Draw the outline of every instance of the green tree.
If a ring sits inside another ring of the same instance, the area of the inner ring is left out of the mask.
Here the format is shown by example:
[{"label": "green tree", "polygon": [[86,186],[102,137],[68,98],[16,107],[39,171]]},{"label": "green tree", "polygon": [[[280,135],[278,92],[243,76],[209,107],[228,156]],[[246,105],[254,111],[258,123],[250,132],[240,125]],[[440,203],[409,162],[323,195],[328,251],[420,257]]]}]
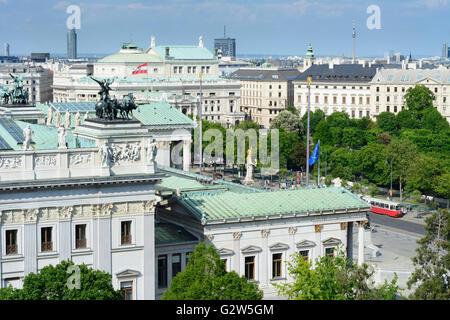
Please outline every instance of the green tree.
[{"label": "green tree", "polygon": [[437,109],[431,106],[431,107],[426,108],[423,112],[422,123],[422,128],[427,129],[433,132],[437,133],[449,129],[449,125],[447,121],[441,114]]},{"label": "green tree", "polygon": [[400,201],[404,200],[403,199],[403,184],[407,178],[411,173],[412,164],[415,162],[418,155],[418,151],[416,146],[408,140],[404,139],[392,139],[392,140],[388,147],[388,157],[392,159],[393,165],[393,173],[398,181],[399,185],[400,193]]},{"label": "green tree", "polygon": [[292,132],[296,133],[300,135],[303,131],[302,124],[298,115],[289,111],[285,110],[281,112],[272,120],[270,127],[272,129],[283,129],[288,132]]},{"label": "green tree", "polygon": [[399,112],[396,117],[397,117],[397,123],[399,128],[402,129],[415,129],[420,128],[420,122],[418,118],[417,113],[406,109]]},{"label": "green tree", "polygon": [[424,300],[450,300],[449,278],[450,272],[450,258],[449,254],[450,238],[450,211],[440,209],[425,220],[426,223],[425,228],[426,236],[418,241],[419,247],[416,249],[417,255],[412,258],[413,264],[416,268],[407,283],[409,289],[416,285],[414,292],[410,296],[410,298]]},{"label": "green tree", "polygon": [[332,135],[331,135],[330,131],[330,127],[327,121],[323,120],[317,124],[314,135],[314,140],[316,141],[320,140],[321,141],[321,145],[333,145]]},{"label": "green tree", "polygon": [[450,190],[450,173],[444,173],[436,178],[436,183],[435,181],[434,189],[437,195],[442,198],[447,199],[447,209],[449,208]]},{"label": "green tree", "polygon": [[[316,127],[318,123],[326,118],[325,114],[322,110],[318,109],[316,111],[312,112],[310,112],[310,135],[313,135],[315,131]],[[305,134],[306,134],[307,128],[307,113],[305,113],[302,118],[301,121],[302,121]]]},{"label": "green tree", "polygon": [[262,299],[263,293],[260,291],[255,283],[247,281],[246,277],[239,277],[236,272],[226,272],[224,263],[220,260],[220,256],[214,247],[201,242],[196,247],[194,251],[189,257],[189,261],[184,271],[180,272],[173,278],[169,289],[165,291],[162,297],[163,300],[258,300]]},{"label": "green tree", "polygon": [[295,106],[289,106],[285,109],[288,111],[298,116],[299,116],[299,112]]},{"label": "green tree", "polygon": [[426,194],[431,195],[435,193],[436,178],[442,173],[442,169],[439,164],[439,160],[424,154],[418,154],[415,160],[411,163],[411,167],[407,177],[406,190],[419,190]]},{"label": "green tree", "polygon": [[383,133],[379,133],[376,137],[376,143],[381,144],[387,145],[389,144],[391,140],[391,136],[390,134],[386,132],[381,132]]},{"label": "green tree", "polygon": [[387,152],[387,148],[384,144],[373,143],[363,147],[357,154],[357,161],[358,171],[365,177],[369,180],[379,185],[387,185],[390,180],[390,167],[386,166]]},{"label": "green tree", "polygon": [[360,266],[352,265],[349,259],[345,257],[344,253],[340,250],[336,256],[331,258],[326,256],[316,259],[314,268],[312,268],[312,264],[304,259],[299,253],[294,254],[292,262],[288,262],[288,270],[294,281],[283,284],[276,284],[279,294],[295,300],[358,300],[381,299],[392,300],[396,298],[400,290],[396,283],[397,279],[396,277],[390,283],[385,282],[383,286],[376,287],[370,279],[373,273],[369,271],[367,263]]},{"label": "green tree", "polygon": [[433,106],[433,101],[436,99],[435,96],[430,89],[423,85],[418,85],[413,88],[409,88],[404,96],[406,106],[407,106],[408,110],[412,111],[417,113],[419,119],[421,119],[421,113],[427,108]]},{"label": "green tree", "polygon": [[42,268],[38,274],[30,273],[24,278],[23,289],[16,289],[8,288],[0,289],[0,299],[29,300],[119,300],[123,299],[123,293],[119,290],[114,290],[111,281],[111,275],[106,272],[90,268],[83,264],[75,266],[80,269],[80,289],[74,288],[69,288],[67,285],[68,278],[72,275],[68,272],[68,268],[74,265],[73,261],[68,260],[56,265],[49,265]]},{"label": "green tree", "polygon": [[379,128],[386,132],[392,133],[391,134],[396,132],[398,127],[397,122],[396,116],[394,113],[388,112],[382,112],[378,115],[377,120],[377,124]]},{"label": "green tree", "polygon": [[293,151],[290,155],[288,161],[291,165],[291,168],[295,170],[299,170],[301,168],[304,172],[306,169],[306,143],[299,141],[294,147]]},{"label": "green tree", "polygon": [[365,133],[363,130],[356,127],[348,127],[343,129],[342,134],[342,144],[349,147],[353,149],[356,149],[366,144],[365,137]]}]

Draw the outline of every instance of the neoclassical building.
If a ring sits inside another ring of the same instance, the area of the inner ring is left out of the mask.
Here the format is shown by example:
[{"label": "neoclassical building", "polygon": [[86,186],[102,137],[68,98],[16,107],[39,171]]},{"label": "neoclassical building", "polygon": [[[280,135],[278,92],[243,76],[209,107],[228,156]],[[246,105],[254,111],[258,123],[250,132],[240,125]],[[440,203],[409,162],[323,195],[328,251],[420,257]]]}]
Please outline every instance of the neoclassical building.
[{"label": "neoclassical building", "polygon": [[235,71],[228,76],[228,79],[239,80],[241,85],[240,96],[240,110],[245,113],[246,119],[257,122],[261,127],[269,128],[272,120],[282,111],[294,104],[294,88],[293,81],[301,73],[295,68],[242,68]]},{"label": "neoclassical building", "polygon": [[[311,261],[325,255],[335,255],[338,244],[352,258],[356,256],[358,263],[364,262],[365,224],[370,206],[348,190],[338,187],[272,191],[267,191],[189,172],[192,121],[174,107],[161,102],[140,106],[132,121],[115,121],[110,123],[89,117],[66,129],[65,138],[57,129],[54,116],[43,124],[32,124],[10,118],[0,117],[0,287],[11,285],[21,288],[24,277],[31,272],[39,272],[44,266],[68,259],[111,273],[113,287],[122,290],[126,299],[159,299],[177,273],[185,270],[190,255],[200,240],[215,245],[228,271],[234,271],[251,281],[255,281],[268,298],[276,295],[273,284],[292,281],[287,271],[287,265],[296,251]],[[82,103],[65,104],[56,102],[51,104],[61,111],[83,107]],[[29,150],[23,150],[27,127],[33,132]],[[353,253],[354,227],[358,228],[358,254]],[[49,105],[40,105],[41,112],[47,115]],[[179,148],[181,159],[176,159],[175,147]]]},{"label": "neoclassical building", "polygon": [[396,114],[405,108],[405,101],[404,96],[409,88],[413,88],[417,85],[425,85],[435,96],[434,106],[450,123],[450,70],[441,66],[434,69],[393,69],[379,68],[371,83],[371,98],[373,102],[371,105],[371,111],[372,117],[376,118],[381,112],[392,112]]},{"label": "neoclassical building", "polygon": [[345,112],[352,118],[370,117],[372,102],[371,82],[377,71],[378,65],[364,64],[335,64],[331,62],[327,64],[314,64],[310,66],[293,81],[294,93],[294,104],[302,116],[307,112],[308,104],[308,84],[307,80],[310,75],[311,77],[310,95],[311,93],[310,108],[311,112],[320,109],[327,115],[337,111],[341,112]]},{"label": "neoclassical building", "polygon": [[[201,36],[198,45],[156,45],[154,36],[149,47],[144,50],[131,43],[124,43],[118,53],[112,54],[94,63],[92,76],[99,78],[114,78],[111,95],[121,99],[124,94],[133,93],[138,103],[150,102],[154,94],[158,95],[158,99],[169,97],[176,95],[182,97],[177,104],[178,109],[188,115],[196,116],[201,87],[202,97],[202,115],[209,120],[225,125],[235,125],[244,119],[244,113],[240,111],[239,91],[241,86],[238,81],[221,78],[219,70],[219,58],[204,47]],[[98,84],[87,76],[81,77],[59,76],[56,71],[53,86],[54,102],[86,102],[98,100]],[[146,73],[132,73],[140,65],[145,65]]]}]

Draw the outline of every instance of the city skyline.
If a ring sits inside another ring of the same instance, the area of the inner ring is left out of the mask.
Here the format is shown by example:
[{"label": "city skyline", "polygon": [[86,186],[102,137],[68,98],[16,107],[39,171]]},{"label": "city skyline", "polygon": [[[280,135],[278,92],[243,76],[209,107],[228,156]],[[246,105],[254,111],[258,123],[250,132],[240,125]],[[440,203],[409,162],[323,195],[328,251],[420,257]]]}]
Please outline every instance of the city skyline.
[{"label": "city skyline", "polygon": [[[122,42],[135,42],[139,47],[148,48],[151,35],[156,36],[156,44],[176,44],[183,45],[198,44],[198,36],[203,36],[206,47],[212,51],[214,39],[223,35],[223,26],[227,25],[227,36],[235,38],[238,46],[238,55],[254,54],[271,55],[304,55],[309,40],[318,56],[352,56],[352,28],[354,22],[356,27],[356,56],[382,56],[391,49],[408,55],[411,50],[413,56],[441,56],[442,43],[450,41],[446,36],[450,30],[450,26],[445,22],[450,10],[450,0],[385,1],[356,1],[343,0],[338,2],[305,0],[291,1],[285,0],[275,1],[271,0],[238,2],[234,0],[225,1],[157,0],[151,2],[98,0],[94,2],[44,1],[38,3],[30,0],[0,0],[0,11],[7,13],[0,23],[0,42],[9,42],[12,55],[36,52],[62,53],[66,51],[66,21],[70,15],[65,11],[69,5],[78,5],[81,10],[81,24],[78,30],[78,52],[89,54],[110,54],[118,51]],[[368,17],[367,8],[374,4],[379,6],[381,14],[381,29],[369,30],[366,24]]]}]

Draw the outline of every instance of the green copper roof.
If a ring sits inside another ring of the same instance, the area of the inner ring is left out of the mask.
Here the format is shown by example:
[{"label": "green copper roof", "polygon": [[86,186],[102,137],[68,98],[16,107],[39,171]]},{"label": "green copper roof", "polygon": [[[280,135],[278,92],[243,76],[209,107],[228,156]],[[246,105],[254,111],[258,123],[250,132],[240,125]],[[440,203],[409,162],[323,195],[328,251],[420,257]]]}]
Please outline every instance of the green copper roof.
[{"label": "green copper roof", "polygon": [[215,60],[216,58],[208,49],[204,47],[194,46],[167,46],[161,45],[163,46],[156,46],[152,48],[150,52],[155,51],[160,57],[165,59],[166,47],[169,47],[169,52],[170,60]]},{"label": "green copper roof", "polygon": [[151,126],[164,126],[177,125],[194,126],[194,121],[192,120],[177,109],[166,102],[154,102],[140,106],[135,110],[133,112],[133,116],[138,120],[144,125]]},{"label": "green copper roof", "polygon": [[157,245],[178,243],[195,241],[199,241],[195,236],[188,232],[183,228],[179,226],[169,223],[161,223],[159,222],[155,224],[155,244]]},{"label": "green copper roof", "polygon": [[311,45],[311,43],[310,43],[307,49],[306,58],[314,58],[314,54],[313,49]]},{"label": "green copper roof", "polygon": [[114,54],[110,55],[98,60],[98,62],[103,63],[134,63],[138,64],[142,64],[148,62],[162,62],[163,60],[161,57],[154,53],[136,52],[137,53],[119,52]]},{"label": "green copper roof", "polygon": [[[30,124],[26,122],[15,120],[15,122],[20,130],[23,131],[27,125],[30,125],[31,130],[33,131],[32,142],[32,148],[35,150],[50,150],[57,149],[58,145],[57,132],[57,127],[49,127],[45,125],[35,124]],[[70,130],[66,130],[66,141],[68,145],[68,148],[86,148],[95,147],[95,141],[86,138],[78,137],[78,142],[75,137]],[[18,151],[23,149],[22,145],[18,144],[10,134],[0,125],[0,135],[14,150]]]},{"label": "green copper roof", "polygon": [[170,176],[163,178],[159,184],[158,183],[157,188],[177,189],[184,190],[182,189],[187,189],[203,187],[203,185],[199,182],[195,180],[187,178],[185,178],[177,176]]},{"label": "green copper roof", "polygon": [[346,189],[338,187],[330,187],[326,188],[289,190],[283,190],[271,192],[238,193],[230,192],[217,193],[213,195],[200,195],[197,193],[189,193],[183,194],[177,198],[199,218],[204,214],[207,221],[240,218],[245,218],[270,216],[274,216],[282,214],[292,214],[296,213],[305,214],[309,212],[327,211],[358,208],[365,209],[370,209],[369,205]]}]

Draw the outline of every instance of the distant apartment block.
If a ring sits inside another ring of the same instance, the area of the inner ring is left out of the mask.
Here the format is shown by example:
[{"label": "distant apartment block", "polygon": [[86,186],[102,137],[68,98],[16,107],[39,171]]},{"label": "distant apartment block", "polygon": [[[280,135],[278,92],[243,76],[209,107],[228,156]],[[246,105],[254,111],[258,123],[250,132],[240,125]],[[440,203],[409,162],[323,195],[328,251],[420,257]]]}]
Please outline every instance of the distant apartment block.
[{"label": "distant apartment block", "polygon": [[230,74],[229,78],[235,80],[240,80],[241,86],[240,97],[241,95],[241,109],[245,114],[247,120],[251,120],[256,122],[261,126],[266,128],[270,127],[271,122],[281,111],[285,110],[287,106],[293,105],[294,101],[294,92],[293,81],[301,73],[295,68],[242,68]]}]

